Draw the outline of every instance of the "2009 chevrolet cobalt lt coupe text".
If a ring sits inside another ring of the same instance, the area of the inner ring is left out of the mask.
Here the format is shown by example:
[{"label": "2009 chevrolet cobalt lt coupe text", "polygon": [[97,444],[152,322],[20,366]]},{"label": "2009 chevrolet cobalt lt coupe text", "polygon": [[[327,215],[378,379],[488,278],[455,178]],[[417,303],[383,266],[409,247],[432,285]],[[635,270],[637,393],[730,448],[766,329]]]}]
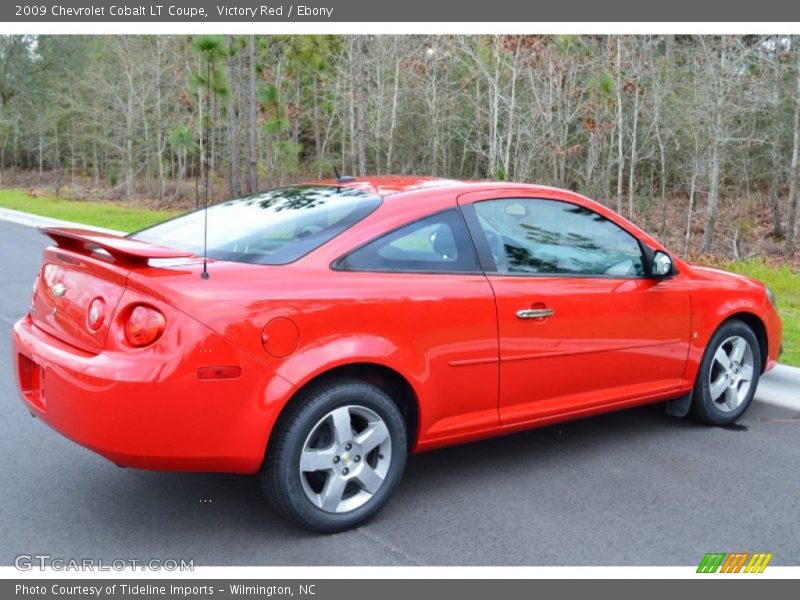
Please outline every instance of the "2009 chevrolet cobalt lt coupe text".
[{"label": "2009 chevrolet cobalt lt coupe text", "polygon": [[[656,240],[603,206],[571,192],[533,185],[400,177],[338,180],[278,189],[193,212],[125,237],[71,229],[44,229],[55,243],[46,250],[29,309],[13,330],[14,363],[21,393],[30,411],[64,435],[120,465],[149,469],[257,473],[269,499],[283,514],[314,530],[332,532],[355,526],[376,513],[397,488],[408,453],[659,401],[667,401],[668,412],[718,425],[733,422],[749,407],[761,374],[776,364],[782,329],[771,292],[757,281],[672,258]],[[207,272],[203,262],[204,216],[207,220]]]}]

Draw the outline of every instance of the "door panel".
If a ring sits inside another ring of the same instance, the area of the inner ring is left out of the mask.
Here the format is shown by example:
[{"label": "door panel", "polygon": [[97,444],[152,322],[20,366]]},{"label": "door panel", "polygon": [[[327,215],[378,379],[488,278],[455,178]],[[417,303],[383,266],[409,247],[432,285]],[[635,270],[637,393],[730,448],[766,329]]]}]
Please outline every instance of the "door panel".
[{"label": "door panel", "polygon": [[[690,312],[688,294],[678,282],[635,279],[489,276],[498,307],[500,350],[500,416],[503,423],[511,423],[666,391],[679,387],[687,356]],[[553,310],[552,317],[520,319],[516,312],[532,307]]]},{"label": "door panel", "polygon": [[497,307],[500,366],[500,420],[505,425],[676,390],[680,387],[688,353],[691,322],[689,293],[678,276],[669,280],[647,279],[645,261],[639,241],[618,223],[596,212],[591,204],[562,198],[521,197],[519,189],[505,195],[501,192],[487,192],[458,198],[494,292]]}]

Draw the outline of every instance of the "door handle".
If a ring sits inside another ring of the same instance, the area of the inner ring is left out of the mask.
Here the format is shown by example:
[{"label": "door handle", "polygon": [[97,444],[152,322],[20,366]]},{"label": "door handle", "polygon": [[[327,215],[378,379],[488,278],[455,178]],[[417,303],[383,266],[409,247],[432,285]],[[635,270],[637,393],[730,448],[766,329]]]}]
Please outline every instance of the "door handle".
[{"label": "door handle", "polygon": [[543,319],[555,315],[555,309],[543,308],[545,309],[524,309],[517,311],[516,316],[520,319]]}]

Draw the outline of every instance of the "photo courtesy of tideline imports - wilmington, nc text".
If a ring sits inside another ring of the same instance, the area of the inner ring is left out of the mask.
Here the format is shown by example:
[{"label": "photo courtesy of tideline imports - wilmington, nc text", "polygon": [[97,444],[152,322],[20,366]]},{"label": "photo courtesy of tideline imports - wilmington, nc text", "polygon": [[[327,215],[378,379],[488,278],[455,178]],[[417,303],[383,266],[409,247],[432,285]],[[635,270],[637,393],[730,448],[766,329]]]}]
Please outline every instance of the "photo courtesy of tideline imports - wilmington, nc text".
[{"label": "photo courtesy of tideline imports - wilmington, nc text", "polygon": [[252,585],[237,583],[227,583],[223,585],[196,585],[189,583],[144,583],[140,584],[120,583],[75,584],[62,582],[46,584],[15,584],[15,596],[55,596],[75,598],[88,597],[100,598],[106,596],[158,597],[187,597],[212,596],[216,593],[234,596],[284,597],[305,596],[313,596],[317,594],[317,585],[312,583],[303,583],[295,582],[291,585],[260,584]]}]

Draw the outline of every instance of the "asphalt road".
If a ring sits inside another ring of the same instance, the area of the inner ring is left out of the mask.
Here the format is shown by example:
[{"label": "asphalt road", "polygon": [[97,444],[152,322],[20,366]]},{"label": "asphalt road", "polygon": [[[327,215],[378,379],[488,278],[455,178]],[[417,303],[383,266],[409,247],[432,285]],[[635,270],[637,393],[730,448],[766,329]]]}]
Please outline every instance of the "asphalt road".
[{"label": "asphalt road", "polygon": [[[411,457],[399,493],[373,522],[356,530],[331,536],[316,536],[290,526],[271,511],[253,477],[210,474],[170,474],[121,469],[65,439],[28,414],[17,397],[11,365],[9,332],[13,322],[24,313],[45,239],[33,229],[0,220],[0,565],[11,565],[18,554],[46,553],[63,558],[189,558],[202,565],[696,565],[706,552],[761,551],[774,553],[773,564],[800,565],[800,410],[766,403],[763,390],[739,424],[724,430],[668,417],[656,405]],[[763,387],[790,400],[800,392],[800,380],[784,373]]]}]

